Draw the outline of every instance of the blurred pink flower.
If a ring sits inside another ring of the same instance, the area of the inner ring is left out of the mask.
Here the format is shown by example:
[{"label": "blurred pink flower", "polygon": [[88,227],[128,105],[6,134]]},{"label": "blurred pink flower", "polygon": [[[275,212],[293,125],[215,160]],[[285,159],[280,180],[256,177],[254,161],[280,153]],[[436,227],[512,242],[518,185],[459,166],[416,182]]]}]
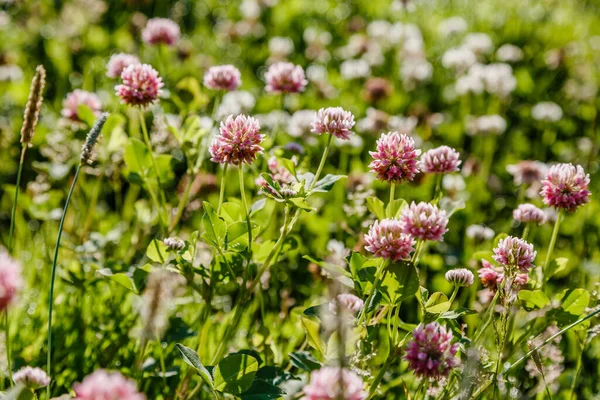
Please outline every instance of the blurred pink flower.
[{"label": "blurred pink flower", "polygon": [[590,182],[589,175],[584,172],[583,168],[579,165],[575,166],[571,164],[558,164],[551,167],[542,183],[542,189],[540,193],[542,195],[544,203],[551,206],[573,212],[579,207],[589,202],[589,197],[592,193],[587,189]]},{"label": "blurred pink flower", "polygon": [[260,125],[258,120],[249,116],[239,115],[234,118],[231,114],[224,122],[221,122],[219,135],[215,136],[209,150],[212,157],[211,161],[223,164],[228,163],[228,164],[239,165],[245,162],[251,164],[258,154],[262,154],[263,149],[260,145],[265,136],[259,133]]},{"label": "blurred pink flower", "polygon": [[109,372],[105,370],[98,370],[87,376],[81,383],[74,384],[73,388],[76,395],[75,400],[146,400],[146,396],[138,392],[135,381],[126,378],[118,372]]},{"label": "blurred pink flower", "polygon": [[204,84],[208,89],[231,91],[237,89],[241,83],[241,75],[239,70],[233,65],[212,66],[204,75]]},{"label": "blurred pink flower", "polygon": [[508,236],[500,240],[494,251],[493,259],[505,268],[516,267],[523,271],[527,271],[534,266],[533,263],[537,253],[534,249],[533,245],[522,239],[511,236]]},{"label": "blurred pink flower", "polygon": [[304,91],[305,88],[308,82],[305,78],[305,74],[302,67],[288,62],[278,62],[271,65],[265,74],[266,85],[265,89],[267,92],[278,93],[296,93]]},{"label": "blurred pink flower", "polygon": [[303,388],[304,394],[303,400],[363,400],[367,398],[367,393],[363,388],[363,382],[361,377],[354,372],[346,369],[341,369],[338,367],[322,367],[321,369],[312,371],[309,384]]},{"label": "blurred pink flower", "polygon": [[116,94],[121,97],[121,102],[125,104],[136,106],[138,105],[143,107],[151,104],[157,101],[162,92],[161,89],[164,85],[156,70],[151,66],[147,64],[132,64],[125,68],[121,74],[122,84],[115,86]]},{"label": "blurred pink flower", "polygon": [[76,89],[74,91],[69,93],[63,102],[63,108],[60,115],[73,121],[81,122],[78,116],[78,110],[79,106],[84,105],[90,109],[95,116],[100,116],[102,105],[97,95],[93,93],[84,90]]},{"label": "blurred pink flower", "polygon": [[436,322],[432,322],[424,326],[421,323],[413,332],[413,337],[409,342],[407,346],[405,358],[409,363],[409,367],[419,378],[434,379],[438,379],[447,377],[452,369],[459,365],[459,359],[455,356],[458,349],[458,343],[452,344],[453,336],[451,331],[447,331],[445,327]]},{"label": "blurred pink flower", "polygon": [[144,42],[154,45],[159,44],[165,44],[171,46],[176,44],[180,37],[180,26],[172,20],[165,18],[153,18],[148,20],[146,26],[142,32],[142,38]]},{"label": "blurred pink flower", "polygon": [[524,223],[529,223],[533,222],[538,224],[542,224],[546,222],[546,216],[543,210],[537,207],[532,204],[527,203],[525,204],[520,204],[513,212],[513,218],[517,221]]},{"label": "blurred pink flower", "polygon": [[13,381],[17,384],[22,384],[29,388],[34,390],[39,388],[46,387],[50,383],[50,379],[44,370],[38,368],[34,368],[27,366],[22,368],[13,375]]},{"label": "blurred pink flower", "polygon": [[107,64],[107,71],[106,75],[110,78],[119,78],[123,70],[130,65],[135,64],[140,64],[140,61],[137,56],[129,54],[123,53],[119,53],[111,56],[110,60]]},{"label": "blurred pink flower", "polygon": [[440,146],[424,153],[421,157],[421,171],[428,173],[434,173],[439,174],[455,172],[459,170],[458,166],[461,164],[460,155],[456,150],[447,146]]},{"label": "blurred pink flower", "polygon": [[22,269],[21,265],[10,257],[7,253],[0,251],[0,310],[5,310],[15,299],[18,292],[23,287],[23,282],[21,274]]},{"label": "blurred pink flower", "polygon": [[379,221],[375,221],[370,228],[368,234],[364,236],[365,245],[365,249],[378,257],[393,261],[404,260],[410,259],[410,253],[414,251],[414,247],[415,241],[413,237],[402,232],[402,225],[400,221],[393,219],[386,219]]},{"label": "blurred pink flower", "polygon": [[515,185],[519,186],[523,184],[530,185],[534,183],[539,182],[543,179],[548,169],[543,162],[526,160],[513,165],[508,165],[506,168],[509,173],[513,176]]},{"label": "blurred pink flower", "polygon": [[414,140],[409,136],[395,132],[391,132],[387,134],[382,134],[376,143],[376,152],[369,152],[373,159],[369,166],[372,172],[376,174],[379,180],[397,183],[404,181],[412,181],[414,177],[419,171],[417,158],[422,151],[414,149]]},{"label": "blurred pink flower", "polygon": [[331,300],[329,304],[329,309],[333,314],[337,314],[338,306],[338,302],[343,310],[349,311],[353,313],[358,313],[364,306],[363,300],[352,294],[344,293],[336,296],[336,299]]},{"label": "blurred pink flower", "polygon": [[424,202],[416,204],[413,202],[408,206],[403,209],[400,219],[402,226],[402,231],[418,239],[434,241],[442,241],[444,235],[448,230],[446,227],[448,223],[448,219],[444,210],[440,210],[436,205]]},{"label": "blurred pink flower", "polygon": [[343,109],[342,107],[331,107],[319,109],[312,123],[312,127],[311,132],[319,135],[328,133],[342,140],[349,140],[350,136],[353,132],[351,130],[355,124],[354,117],[352,113]]}]

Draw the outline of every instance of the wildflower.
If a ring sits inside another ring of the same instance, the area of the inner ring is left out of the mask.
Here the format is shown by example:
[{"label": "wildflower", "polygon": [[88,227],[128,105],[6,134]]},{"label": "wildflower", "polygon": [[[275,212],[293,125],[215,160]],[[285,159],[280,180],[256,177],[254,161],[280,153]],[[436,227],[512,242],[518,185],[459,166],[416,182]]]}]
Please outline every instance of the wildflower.
[{"label": "wildflower", "polygon": [[463,46],[469,49],[477,55],[489,53],[493,50],[493,44],[491,38],[487,34],[483,33],[471,33],[466,35],[463,41]]},{"label": "wildflower", "polygon": [[464,32],[466,31],[468,27],[467,23],[463,17],[457,16],[452,16],[440,22],[437,28],[438,32],[441,36],[445,37]]},{"label": "wildflower", "polygon": [[523,51],[517,46],[510,44],[503,44],[496,52],[496,57],[499,61],[506,62],[517,62],[523,60]]},{"label": "wildflower", "polygon": [[445,277],[448,282],[455,286],[467,287],[472,285],[474,280],[474,276],[472,272],[467,269],[463,268],[456,268],[458,269],[453,269],[446,272]]},{"label": "wildflower", "polygon": [[146,400],[146,396],[138,392],[135,381],[126,378],[118,372],[109,372],[105,370],[98,370],[85,377],[83,381],[72,386],[76,395],[75,400]]},{"label": "wildflower", "polygon": [[120,77],[123,70],[130,65],[135,64],[140,64],[140,61],[138,57],[134,55],[123,53],[119,53],[111,56],[110,60],[107,64],[107,70],[106,75],[107,77],[115,79]]},{"label": "wildflower", "polygon": [[267,84],[265,88],[266,92],[279,93],[296,93],[304,91],[305,88],[308,82],[305,78],[304,71],[301,66],[286,62],[279,62],[271,65],[265,74],[265,78]]},{"label": "wildflower", "polygon": [[458,166],[462,163],[459,158],[459,153],[454,149],[447,146],[440,146],[424,153],[421,157],[421,171],[428,173],[434,173],[439,174],[455,172],[459,170]]},{"label": "wildflower", "polygon": [[519,186],[523,184],[530,185],[534,183],[539,182],[543,179],[546,174],[548,169],[546,165],[542,162],[525,160],[513,165],[509,165],[505,168],[513,177],[515,186]]},{"label": "wildflower", "polygon": [[524,223],[529,223],[533,222],[539,224],[543,224],[546,220],[546,216],[544,211],[533,205],[528,203],[519,205],[513,212],[513,218],[517,221]]},{"label": "wildflower", "polygon": [[351,130],[355,124],[354,117],[352,113],[343,109],[342,107],[330,107],[328,108],[323,108],[319,109],[315,118],[312,124],[312,132],[319,135],[328,133],[340,139],[346,140],[350,139]]},{"label": "wildflower", "polygon": [[563,209],[572,212],[581,206],[589,202],[589,197],[592,193],[587,189],[590,182],[589,174],[585,174],[584,170],[580,165],[574,166],[573,164],[558,164],[551,167],[542,183],[542,189],[540,193],[542,195],[544,203],[559,209]]},{"label": "wildflower", "polygon": [[531,110],[531,114],[532,118],[539,121],[548,122],[556,122],[560,120],[563,116],[563,112],[559,105],[553,102],[540,102],[534,106]]},{"label": "wildflower", "polygon": [[251,164],[258,154],[262,154],[263,149],[260,145],[265,136],[259,133],[260,127],[258,120],[250,116],[240,115],[234,117],[231,114],[220,126],[220,134],[215,136],[209,150],[212,157],[211,161],[223,164],[227,163],[237,165],[244,163]]},{"label": "wildflower", "polygon": [[13,379],[16,384],[21,384],[33,390],[45,387],[50,383],[50,379],[44,370],[36,367],[34,368],[27,366],[22,368],[13,375]]},{"label": "wildflower", "polygon": [[533,262],[537,253],[531,244],[522,239],[510,236],[507,237],[500,240],[496,248],[494,248],[494,260],[505,267],[517,267],[523,271],[527,271],[533,267]]},{"label": "wildflower", "polygon": [[503,281],[504,276],[502,268],[496,268],[490,263],[486,260],[482,260],[482,267],[478,270],[478,274],[481,282],[483,286],[491,289],[495,290],[499,284]]},{"label": "wildflower", "polygon": [[388,80],[384,78],[375,77],[367,80],[364,85],[364,96],[368,102],[376,102],[389,97],[391,94],[393,89],[392,85]]},{"label": "wildflower", "polygon": [[256,101],[254,97],[251,93],[246,91],[236,90],[237,91],[226,92],[223,96],[222,101],[217,110],[216,114],[216,118],[222,119],[231,114],[236,115],[250,112],[255,105]]},{"label": "wildflower", "polygon": [[43,66],[39,65],[36,69],[36,72],[32,81],[24,115],[23,123],[21,131],[21,143],[25,144],[31,142],[37,123],[43,99],[43,92],[46,80],[46,72]]},{"label": "wildflower", "polygon": [[168,249],[174,251],[182,250],[185,246],[185,242],[182,240],[178,238],[174,237],[171,237],[163,239],[163,242]]},{"label": "wildflower", "polygon": [[142,32],[142,38],[144,42],[152,45],[161,44],[165,44],[169,46],[172,46],[176,44],[180,37],[180,28],[178,24],[171,20],[166,18],[153,18],[148,20],[146,26]]},{"label": "wildflower", "polygon": [[371,69],[369,64],[366,60],[362,59],[351,59],[343,61],[340,67],[340,72],[343,78],[347,80],[350,80],[369,77],[371,73]]},{"label": "wildflower", "polygon": [[377,256],[391,261],[406,260],[410,259],[410,253],[414,251],[414,247],[415,242],[414,238],[410,235],[403,233],[402,229],[402,225],[400,221],[393,219],[386,219],[379,221],[375,221],[370,228],[368,234],[364,236],[365,245],[365,249]]},{"label": "wildflower", "polygon": [[162,80],[159,76],[157,71],[151,66],[147,64],[132,64],[125,68],[122,72],[121,76],[122,84],[115,86],[116,94],[121,97],[121,102],[125,104],[144,107],[157,101],[159,97],[162,93],[161,89],[164,85]]},{"label": "wildflower", "polygon": [[466,71],[477,62],[477,58],[475,54],[469,49],[465,47],[458,47],[449,49],[443,54],[442,59],[442,64],[445,68],[449,69],[453,69],[459,72]]},{"label": "wildflower", "polygon": [[61,112],[62,116],[72,121],[81,122],[78,116],[78,112],[79,106],[84,105],[90,109],[94,115],[98,116],[101,111],[102,105],[97,95],[87,91],[77,89],[69,93],[63,102],[63,108]]},{"label": "wildflower", "polygon": [[0,310],[4,310],[15,300],[17,293],[23,285],[21,274],[21,265],[11,258],[7,253],[0,251]]},{"label": "wildflower", "polygon": [[486,115],[475,118],[471,118],[468,120],[466,125],[467,133],[471,135],[490,135],[488,134],[499,135],[504,133],[507,127],[507,124],[505,119],[498,115]]},{"label": "wildflower", "polygon": [[448,219],[444,210],[439,210],[436,205],[424,202],[416,203],[412,202],[409,207],[405,207],[402,211],[401,218],[400,217],[403,232],[421,240],[439,241],[443,240],[443,236],[448,230],[446,227],[448,223]]},{"label": "wildflower", "polygon": [[340,307],[341,305],[342,310],[347,310],[354,314],[358,313],[364,306],[363,300],[356,296],[352,294],[348,294],[344,293],[336,296],[336,299],[330,301],[329,305],[329,309],[333,314],[337,314],[338,308],[338,303]]},{"label": "wildflower", "polygon": [[288,37],[271,37],[268,44],[270,54],[272,59],[277,60],[281,60],[293,53],[294,49],[294,44],[292,39]]},{"label": "wildflower", "polygon": [[417,158],[422,151],[414,149],[414,140],[409,136],[395,132],[391,132],[387,134],[382,134],[376,143],[377,152],[369,152],[374,159],[369,165],[371,172],[376,173],[379,180],[397,183],[404,181],[412,181],[414,177],[419,171]]},{"label": "wildflower", "polygon": [[92,159],[92,155],[94,147],[101,133],[103,127],[108,117],[109,113],[103,113],[97,120],[91,130],[90,130],[82,147],[82,151],[80,157],[80,162],[83,164],[90,163]]},{"label": "wildflower", "polygon": [[207,88],[215,90],[223,90],[230,91],[235,90],[241,85],[241,75],[239,70],[234,65],[223,65],[212,67],[204,74],[204,84]]},{"label": "wildflower", "polygon": [[354,372],[347,369],[342,369],[338,367],[323,367],[318,370],[312,370],[309,384],[303,388],[304,395],[303,400],[363,400],[367,398],[367,393],[363,388],[363,382],[360,376]]},{"label": "wildflower", "polygon": [[432,379],[438,379],[447,377],[452,369],[459,365],[459,359],[455,356],[458,349],[458,343],[452,344],[453,337],[452,332],[447,330],[437,322],[433,322],[426,325],[420,324],[413,332],[413,337],[407,345],[405,358],[409,363],[409,369],[413,370],[416,375],[421,378]]}]

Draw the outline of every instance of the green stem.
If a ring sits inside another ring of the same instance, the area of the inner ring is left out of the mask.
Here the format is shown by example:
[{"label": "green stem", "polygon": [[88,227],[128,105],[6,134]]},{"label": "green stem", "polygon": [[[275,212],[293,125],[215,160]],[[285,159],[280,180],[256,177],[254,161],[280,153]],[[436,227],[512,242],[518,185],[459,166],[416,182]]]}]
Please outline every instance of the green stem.
[{"label": "green stem", "polygon": [[[52,360],[51,356],[52,352],[52,325],[53,303],[53,299],[55,282],[58,256],[63,229],[69,204],[77,182],[82,165],[81,162],[77,168],[69,191],[66,200],[59,226],[53,259],[52,267],[48,303],[49,312],[48,317],[48,329],[47,352],[47,372],[49,376],[52,376]],[[47,387],[47,398],[50,398],[50,384]]]},{"label": "green stem", "polygon": [[373,381],[370,386],[368,395],[366,400],[370,400],[374,396],[377,389],[385,373],[388,369],[390,365],[393,360],[393,355],[394,353],[392,348],[386,360]]},{"label": "green stem", "polygon": [[218,206],[217,210],[217,214],[220,214],[220,210],[223,202],[225,190],[226,176],[228,164],[227,163],[223,165],[222,176],[220,184],[220,190]]},{"label": "green stem", "polygon": [[527,240],[528,235],[530,230],[530,223],[526,223],[522,234],[522,238],[523,240]]},{"label": "green stem", "polygon": [[11,354],[11,347],[9,319],[8,308],[4,311],[5,319],[5,341],[7,360],[7,366],[9,378],[9,383],[11,387],[15,385],[14,384],[12,375]]},{"label": "green stem", "polygon": [[322,172],[329,150],[332,141],[333,135],[329,134],[328,133],[328,137],[325,149],[324,149],[322,157],[316,173],[312,182],[309,188],[309,193],[314,188]]},{"label": "green stem", "polygon": [[455,286],[454,290],[449,300],[450,306],[451,306],[457,295],[459,290],[460,286]]},{"label": "green stem", "polygon": [[378,269],[375,274],[375,280],[366,301],[365,300],[364,306],[361,311],[358,322],[359,327],[365,318],[367,313],[367,308],[368,308],[377,289],[380,283],[383,279],[381,276],[382,272],[386,269],[389,264],[389,260],[384,259],[381,263]]},{"label": "green stem", "polygon": [[244,177],[243,170],[243,166],[241,163],[239,166],[239,181],[243,210],[246,216],[247,227],[248,231],[248,248],[249,256],[248,261],[250,262],[252,255],[252,228],[248,208],[245,190]]},{"label": "green stem", "polygon": [[563,209],[560,209],[557,215],[556,221],[554,227],[545,262],[541,273],[545,273],[547,270],[556,241],[558,234],[563,213]]},{"label": "green stem", "polygon": [[[158,210],[157,210],[159,214],[161,223],[161,227],[168,227],[168,218],[166,214],[166,202],[164,194],[160,187],[160,176],[159,172],[153,152],[142,108],[138,108],[139,113],[140,123],[142,130],[144,141],[149,152],[152,164],[156,177],[156,182],[160,200],[160,206]],[[149,191],[152,191],[149,184]]]},{"label": "green stem", "polygon": [[432,199],[432,203],[436,205],[439,201],[438,197],[440,197],[441,191],[441,186],[443,175],[444,174],[436,174],[434,192]]},{"label": "green stem", "polygon": [[390,191],[389,202],[390,204],[394,201],[395,197],[395,184],[393,181],[390,186]]}]

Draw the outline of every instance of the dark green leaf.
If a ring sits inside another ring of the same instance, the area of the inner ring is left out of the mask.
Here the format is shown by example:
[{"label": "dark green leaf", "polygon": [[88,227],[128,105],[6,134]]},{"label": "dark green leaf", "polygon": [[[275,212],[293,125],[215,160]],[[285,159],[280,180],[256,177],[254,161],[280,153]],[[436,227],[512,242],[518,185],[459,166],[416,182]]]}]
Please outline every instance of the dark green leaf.
[{"label": "dark green leaf", "polygon": [[220,361],[214,370],[214,385],[216,390],[235,395],[240,395],[251,387],[256,373],[258,370],[258,361],[253,357],[243,354],[232,354]]}]

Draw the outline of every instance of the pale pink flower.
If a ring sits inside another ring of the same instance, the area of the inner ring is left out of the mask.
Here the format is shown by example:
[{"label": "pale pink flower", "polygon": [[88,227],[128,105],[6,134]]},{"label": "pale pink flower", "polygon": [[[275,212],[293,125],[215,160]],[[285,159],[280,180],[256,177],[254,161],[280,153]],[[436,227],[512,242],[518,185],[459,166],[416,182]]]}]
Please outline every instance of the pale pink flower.
[{"label": "pale pink flower", "polygon": [[330,107],[319,109],[312,123],[312,127],[311,132],[319,135],[328,133],[340,139],[349,140],[352,133],[352,129],[355,124],[354,117],[352,113],[343,109],[342,107]]},{"label": "pale pink flower", "polygon": [[404,233],[423,240],[438,241],[443,240],[443,236],[448,230],[446,227],[448,223],[448,219],[444,210],[441,210],[434,204],[423,202],[416,204],[413,201],[410,206],[403,208],[400,220],[402,225],[402,229]]},{"label": "pale pink flower", "polygon": [[402,225],[400,221],[393,219],[386,219],[379,221],[375,221],[370,228],[368,234],[364,236],[365,245],[365,249],[377,256],[391,261],[406,260],[410,259],[410,253],[414,251],[414,247],[415,241],[413,237],[402,232]]},{"label": "pale pink flower", "polygon": [[243,163],[251,164],[258,154],[262,154],[263,149],[260,145],[265,136],[259,133],[260,125],[258,120],[250,116],[240,115],[234,117],[230,114],[225,121],[221,122],[219,135],[215,136],[209,150],[212,157],[211,161],[223,164],[228,164],[239,165]]},{"label": "pale pink flower", "polygon": [[513,176],[515,185],[519,186],[523,184],[530,185],[534,183],[539,182],[543,179],[548,169],[544,162],[525,160],[513,165],[508,165],[506,168],[509,173]]},{"label": "pale pink flower", "polygon": [[219,66],[213,66],[204,74],[204,84],[208,89],[218,90],[233,91],[239,87],[241,83],[241,75],[239,70],[234,65],[223,65]]},{"label": "pale pink flower", "polygon": [[62,116],[76,122],[82,122],[78,116],[78,112],[79,106],[84,105],[90,109],[95,116],[100,116],[102,105],[97,95],[93,93],[84,90],[76,89],[74,91],[69,93],[63,102],[63,108],[61,112]]},{"label": "pale pink flower", "polygon": [[308,82],[305,78],[305,74],[302,67],[288,62],[278,62],[271,65],[265,74],[266,85],[265,89],[267,92],[278,93],[296,93],[304,91],[305,88]]},{"label": "pale pink flower", "polygon": [[469,270],[464,268],[456,268],[458,269],[453,269],[446,272],[445,277],[448,282],[455,286],[467,287],[472,285],[474,281],[474,277],[473,273]]},{"label": "pale pink flower", "polygon": [[478,274],[481,282],[483,286],[494,290],[497,288],[498,284],[502,282],[504,276],[502,268],[495,267],[490,263],[486,260],[482,260],[482,267],[478,270]]},{"label": "pale pink flower", "polygon": [[508,236],[500,240],[494,251],[493,259],[505,268],[516,267],[523,271],[527,271],[534,266],[533,263],[537,253],[534,249],[533,245],[518,237]]},{"label": "pale pink flower", "polygon": [[391,132],[387,134],[382,134],[376,143],[376,152],[369,152],[374,160],[368,165],[372,172],[376,174],[378,179],[394,183],[398,183],[404,181],[412,181],[415,175],[419,172],[418,163],[418,157],[421,151],[414,148],[414,140],[409,136],[395,132]]},{"label": "pale pink flower", "polygon": [[322,367],[321,369],[312,371],[309,384],[303,388],[304,395],[303,400],[363,400],[367,398],[367,393],[363,388],[363,381],[361,377],[354,372],[347,369],[341,369],[338,367]]},{"label": "pale pink flower", "polygon": [[22,368],[13,375],[13,381],[17,384],[21,384],[33,390],[45,387],[50,383],[50,379],[44,370],[36,367],[34,368],[27,366]]},{"label": "pale pink flower", "polygon": [[409,362],[409,369],[413,371],[419,378],[432,379],[439,379],[447,377],[452,369],[459,365],[459,360],[456,356],[458,345],[457,343],[452,344],[453,334],[437,322],[433,322],[423,326],[421,323],[413,332],[413,337],[407,345],[406,354],[404,358]]},{"label": "pale pink flower", "polygon": [[131,64],[123,70],[121,76],[122,84],[115,86],[116,94],[121,97],[121,102],[125,104],[144,107],[157,101],[162,92],[161,89],[164,85],[156,70],[151,66],[147,64]]},{"label": "pale pink flower", "polygon": [[111,56],[111,57],[107,64],[107,70],[106,75],[110,78],[119,78],[123,70],[130,65],[135,64],[140,64],[140,61],[138,57],[134,55],[123,53],[119,53]]},{"label": "pale pink flower", "polygon": [[440,146],[424,153],[421,157],[421,169],[423,172],[441,174],[455,172],[459,170],[458,166],[462,163],[459,157],[459,153],[454,149],[447,146]]},{"label": "pale pink flower", "polygon": [[589,202],[589,197],[592,193],[587,189],[590,182],[589,174],[585,174],[583,168],[579,165],[575,166],[571,164],[558,164],[551,167],[542,183],[542,189],[540,193],[542,195],[544,203],[559,209],[564,209],[570,212],[574,212],[579,207]]},{"label": "pale pink flower", "polygon": [[336,296],[336,299],[332,300],[329,304],[329,309],[333,314],[337,314],[338,306],[338,302],[342,309],[343,310],[347,310],[354,314],[358,313],[364,306],[363,300],[352,294],[348,294],[344,293]]},{"label": "pale pink flower", "polygon": [[546,216],[544,211],[532,204],[527,203],[525,204],[520,204],[517,209],[513,210],[513,218],[517,221],[524,223],[532,223],[542,224],[546,222]]},{"label": "pale pink flower", "polygon": [[176,44],[180,37],[180,26],[172,20],[165,18],[153,18],[148,20],[146,26],[142,32],[142,38],[144,42],[154,45],[159,44],[165,44],[169,46],[172,46]]},{"label": "pale pink flower", "polygon": [[118,372],[109,372],[105,370],[98,370],[87,376],[81,383],[74,384],[73,388],[76,395],[75,400],[146,400],[146,396],[138,392],[136,382],[126,378]]},{"label": "pale pink flower", "polygon": [[0,251],[0,310],[5,310],[15,299],[18,292],[23,287],[23,282],[21,273],[22,269],[21,265],[11,258],[8,254],[3,251]]}]

